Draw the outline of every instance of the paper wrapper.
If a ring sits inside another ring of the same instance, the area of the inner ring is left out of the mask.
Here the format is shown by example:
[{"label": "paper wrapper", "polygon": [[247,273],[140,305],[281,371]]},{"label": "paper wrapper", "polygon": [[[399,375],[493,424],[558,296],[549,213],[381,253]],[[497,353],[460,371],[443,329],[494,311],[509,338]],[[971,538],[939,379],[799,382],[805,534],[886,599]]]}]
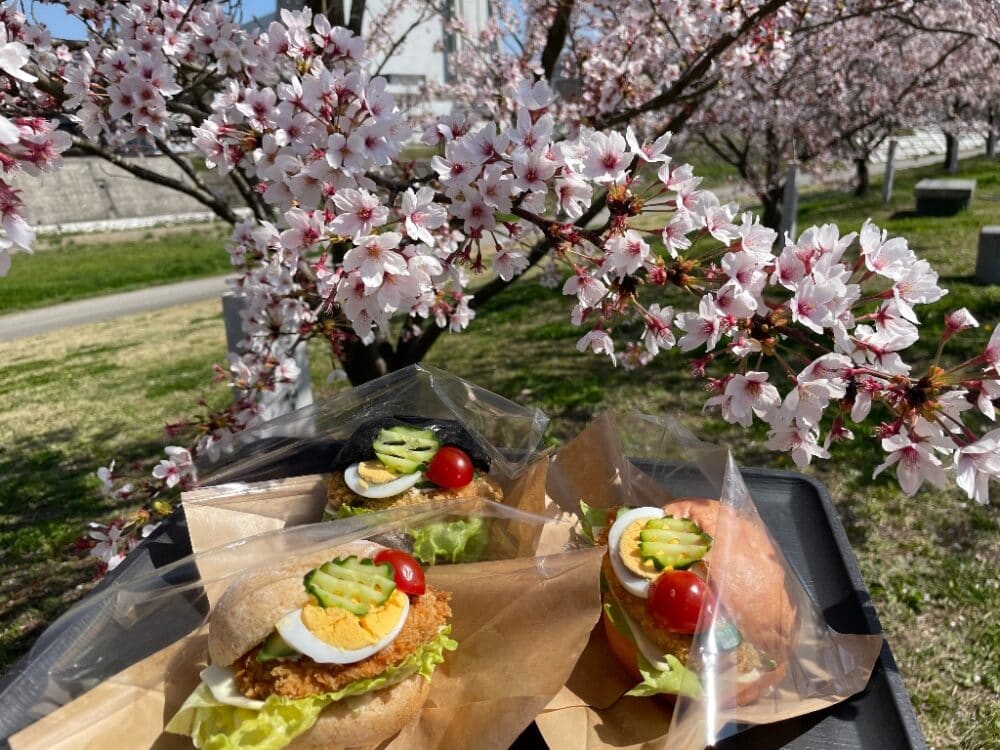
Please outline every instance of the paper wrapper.
[{"label": "paper wrapper", "polygon": [[[66,657],[50,675],[52,702],[82,694],[10,739],[12,750],[62,750],[124,746],[164,749],[190,747],[190,739],[162,733],[164,726],[195,687],[207,657],[207,603],[214,603],[235,577],[248,570],[269,568],[297,559],[313,559],[320,552],[356,538],[387,538],[406,525],[456,517],[460,512],[486,514],[497,524],[546,526],[548,521],[493,504],[465,502],[441,511],[415,508],[275,531],[215,548],[160,569],[157,574],[106,592],[85,605],[110,612],[112,625],[99,630],[83,649]],[[540,556],[428,568],[428,583],[451,594],[453,636],[460,644],[435,671],[428,700],[419,716],[383,747],[394,748],[506,748],[559,691],[584,648],[601,608],[595,583],[601,552],[597,549],[579,549]],[[180,616],[179,600],[203,613],[191,632],[117,674],[106,673],[117,649],[127,651],[133,641],[157,639],[166,615]]]},{"label": "paper wrapper", "polygon": [[[719,612],[740,612],[741,600],[754,593],[753,618],[735,619],[745,637],[773,655],[780,669],[769,676],[783,676],[771,690],[747,705],[739,706],[741,688],[722,653],[708,646],[699,655],[704,664],[695,663],[696,647],[686,666],[699,675],[703,694],[700,698],[679,697],[672,706],[661,697],[631,697],[624,694],[637,684],[612,654],[602,625],[597,627],[566,685],[535,721],[552,750],[607,747],[692,749],[706,747],[751,725],[776,722],[825,708],[864,690],[883,643],[881,636],[840,634],[828,628],[818,607],[812,602],[769,535],[730,454],[723,448],[700,442],[674,421],[633,414],[621,418],[606,412],[552,458],[548,478],[549,499],[565,513],[577,513],[581,499],[594,508],[674,504],[667,512],[695,517],[708,506],[716,513],[707,584],[716,596]],[[718,506],[677,502],[670,487],[683,485],[685,493],[720,499]],[[697,630],[715,633],[722,623],[703,610]],[[765,582],[747,576],[748,561],[769,573]],[[649,473],[640,470],[626,455],[647,466]]]}]

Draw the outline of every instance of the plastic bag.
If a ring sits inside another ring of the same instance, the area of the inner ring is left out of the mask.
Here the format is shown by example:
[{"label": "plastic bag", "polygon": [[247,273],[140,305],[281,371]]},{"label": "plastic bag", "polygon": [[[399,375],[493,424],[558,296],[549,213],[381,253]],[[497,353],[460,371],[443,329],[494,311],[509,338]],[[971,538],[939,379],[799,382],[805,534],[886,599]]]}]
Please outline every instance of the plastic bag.
[{"label": "plastic bag", "polygon": [[[341,544],[365,537],[393,547],[402,529],[457,518],[490,520],[493,540],[483,562],[427,567],[427,583],[452,594],[452,636],[459,644],[433,675],[430,696],[420,716],[391,741],[388,747],[427,748],[465,746],[506,748],[561,687],[586,642],[600,607],[594,583],[600,551],[574,548],[569,524],[474,499],[453,501],[436,508],[417,506],[264,533],[191,556],[146,575],[123,579],[73,608],[52,627],[74,635],[71,648],[63,648],[54,663],[25,670],[0,696],[6,730],[15,721],[36,723],[10,739],[12,748],[157,747],[190,747],[190,739],[163,734],[163,728],[198,683],[198,673],[205,664],[208,614],[226,588],[239,576],[296,562],[312,566]],[[550,553],[537,557],[519,556],[518,539],[546,539]],[[25,685],[44,683],[42,694],[25,700]],[[45,664],[44,654],[35,654],[34,664]]]},{"label": "plastic bag", "polygon": [[[865,688],[883,643],[881,636],[840,634],[830,629],[770,535],[728,450],[699,441],[674,420],[632,413],[621,418],[607,412],[552,458],[548,474],[548,493],[563,511],[580,513],[580,501],[593,510],[583,514],[584,527],[612,523],[605,510],[617,506],[664,506],[666,514],[695,521],[711,537],[708,554],[691,568],[706,587],[693,636],[653,639],[623,647],[634,628],[647,636],[654,620],[648,589],[645,598],[622,595],[625,586],[608,584],[603,619],[565,688],[536,721],[552,749],[597,747],[704,748],[754,725],[772,723],[830,706]],[[631,672],[615,657],[613,650],[637,662]],[[683,609],[670,609],[667,618],[677,618]]]},{"label": "plastic bag", "polygon": [[448,424],[467,435],[473,447],[489,461],[492,475],[510,478],[516,477],[537,458],[542,436],[549,420],[539,409],[525,407],[434,367],[418,364],[335,394],[327,399],[265,423],[259,428],[240,436],[243,448],[213,463],[206,459],[199,467],[202,485],[215,485],[232,481],[251,482],[311,473],[317,465],[332,468],[340,451],[358,428],[377,420],[388,418],[415,418]]}]

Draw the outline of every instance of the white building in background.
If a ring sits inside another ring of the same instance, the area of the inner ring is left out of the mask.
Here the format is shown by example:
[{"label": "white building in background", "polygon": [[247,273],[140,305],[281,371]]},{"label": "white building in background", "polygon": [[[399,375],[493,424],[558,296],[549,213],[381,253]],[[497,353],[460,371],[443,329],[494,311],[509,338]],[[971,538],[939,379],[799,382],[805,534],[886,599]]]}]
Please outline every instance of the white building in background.
[{"label": "white building in background", "polygon": [[[444,30],[448,17],[462,20],[471,35],[485,28],[490,16],[488,0],[442,0],[438,5],[442,13],[427,12],[427,2],[406,1],[393,19],[390,32],[394,39],[406,33],[406,38],[384,62],[380,59],[373,60],[372,73],[377,72],[388,80],[388,89],[401,109],[412,114],[432,113],[436,115],[447,114],[452,110],[452,101],[445,97],[428,102],[421,88],[427,83],[445,84],[451,81],[453,73],[449,67],[449,58],[456,50],[460,40]],[[277,0],[277,12],[253,20],[251,24],[266,27],[271,21],[280,19],[280,9],[302,9],[304,0]],[[390,4],[390,0],[366,0],[365,27]],[[351,0],[345,0],[345,15],[349,16]]]}]

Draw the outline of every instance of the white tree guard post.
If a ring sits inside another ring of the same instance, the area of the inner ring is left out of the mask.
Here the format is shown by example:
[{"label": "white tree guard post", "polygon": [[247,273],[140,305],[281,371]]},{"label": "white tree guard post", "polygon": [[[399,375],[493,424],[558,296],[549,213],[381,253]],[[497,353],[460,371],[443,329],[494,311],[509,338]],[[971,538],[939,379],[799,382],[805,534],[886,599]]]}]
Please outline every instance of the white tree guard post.
[{"label": "white tree guard post", "polygon": [[[262,417],[267,421],[277,418],[297,409],[311,405],[313,401],[311,386],[311,379],[305,342],[301,342],[296,347],[294,356],[301,373],[296,382],[277,385],[274,390],[261,392],[257,398],[262,406]],[[230,292],[222,296],[223,315],[225,326],[228,352],[242,353],[241,343],[244,338],[242,313],[247,309],[247,297],[242,294]]]},{"label": "white tree guard post", "polygon": [[976,281],[983,284],[1000,284],[1000,226],[986,226],[981,229],[979,241],[975,274]]},{"label": "white tree guard post", "polygon": [[884,178],[882,192],[882,204],[888,204],[891,200],[893,191],[895,174],[896,170],[894,160],[898,143],[897,139],[893,138],[889,140],[884,173]]},{"label": "white tree guard post", "polygon": [[798,167],[796,162],[789,162],[784,187],[781,217],[778,236],[778,244],[783,247],[785,243],[786,232],[793,242],[796,236],[796,226],[799,194],[798,177]]}]

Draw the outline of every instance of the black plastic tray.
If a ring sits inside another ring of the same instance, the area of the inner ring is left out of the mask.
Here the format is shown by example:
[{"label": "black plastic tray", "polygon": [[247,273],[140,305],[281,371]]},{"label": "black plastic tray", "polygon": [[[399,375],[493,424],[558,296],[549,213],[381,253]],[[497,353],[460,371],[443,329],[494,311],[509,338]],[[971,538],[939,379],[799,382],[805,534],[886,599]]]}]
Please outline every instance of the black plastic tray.
[{"label": "black plastic tray", "polygon": [[[883,633],[843,527],[826,490],[820,483],[796,473],[746,467],[741,470],[762,517],[799,578],[824,613],[830,625],[841,633]],[[853,698],[822,711],[779,723],[750,728],[720,742],[717,747],[726,749],[861,750],[923,749],[927,747],[889,646],[885,643],[867,689]],[[178,511],[102,583],[101,588],[138,576],[190,554],[191,548],[182,511]],[[281,470],[247,477],[225,477],[226,481],[248,481],[320,472],[329,465],[330,445],[308,447],[294,456],[284,455]],[[149,653],[180,636],[202,620],[198,601],[178,601],[177,614],[164,637],[150,638]],[[703,480],[674,472],[670,478],[670,489],[675,495],[704,494]],[[23,725],[15,706],[0,706],[0,737],[8,737]],[[533,723],[512,746],[518,750],[546,747]],[[26,667],[30,654],[0,680],[0,689]],[[56,623],[41,635],[39,644],[64,637]],[[146,654],[131,654],[126,657],[132,662]],[[30,704],[31,695],[18,696]],[[0,739],[0,748],[7,747],[6,740]],[[640,464],[645,469],[656,468]]]}]

